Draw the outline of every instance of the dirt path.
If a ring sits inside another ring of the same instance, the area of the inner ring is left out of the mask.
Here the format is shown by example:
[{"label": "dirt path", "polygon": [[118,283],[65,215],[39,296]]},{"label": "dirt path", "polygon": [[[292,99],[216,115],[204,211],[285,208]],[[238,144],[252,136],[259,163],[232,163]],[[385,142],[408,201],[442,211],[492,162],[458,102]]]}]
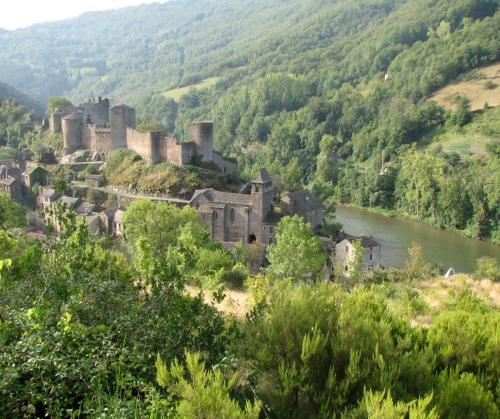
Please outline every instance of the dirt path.
[{"label": "dirt path", "polygon": [[[242,291],[226,290],[225,293],[226,296],[222,302],[214,305],[218,310],[230,316],[238,318],[243,318],[248,312],[251,304],[250,299],[252,294]],[[213,294],[210,290],[205,289],[203,290],[204,300],[207,304],[212,304],[213,298]],[[197,297],[201,290],[198,288],[188,285],[186,288],[189,295]]]}]

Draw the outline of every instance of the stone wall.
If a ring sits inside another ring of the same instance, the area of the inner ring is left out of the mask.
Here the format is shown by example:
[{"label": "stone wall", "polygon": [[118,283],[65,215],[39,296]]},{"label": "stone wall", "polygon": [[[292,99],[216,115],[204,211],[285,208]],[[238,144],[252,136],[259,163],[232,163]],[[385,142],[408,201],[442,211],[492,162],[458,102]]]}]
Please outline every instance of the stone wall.
[{"label": "stone wall", "polygon": [[236,242],[241,240],[246,243],[248,239],[248,219],[249,215],[247,206],[226,205],[224,216],[225,232],[224,231],[225,240],[223,241]]},{"label": "stone wall", "polygon": [[193,122],[190,127],[190,134],[191,138],[194,143],[194,151],[197,155],[201,156],[203,161],[210,162],[208,161],[213,161],[213,122]]},{"label": "stone wall", "polygon": [[179,166],[192,163],[191,162],[193,154],[193,143],[189,142],[181,143],[174,139],[165,137],[161,139],[160,144],[159,161],[166,161]]},{"label": "stone wall", "polygon": [[238,167],[237,163],[224,158],[223,156],[215,152],[213,152],[213,161],[219,168],[223,173],[228,173],[236,175],[238,172]]},{"label": "stone wall", "polygon": [[151,133],[142,133],[136,130],[131,128],[127,128],[126,132],[127,144],[127,148],[137,153],[145,160],[150,163],[156,163],[152,158],[157,158],[156,154],[158,150],[153,150],[153,147]]},{"label": "stone wall", "polygon": [[85,114],[86,120],[95,125],[99,127],[106,127],[109,123],[109,118],[110,104],[109,99],[105,98],[105,100],[98,96],[97,100],[91,100],[87,102],[80,104],[79,107]]}]

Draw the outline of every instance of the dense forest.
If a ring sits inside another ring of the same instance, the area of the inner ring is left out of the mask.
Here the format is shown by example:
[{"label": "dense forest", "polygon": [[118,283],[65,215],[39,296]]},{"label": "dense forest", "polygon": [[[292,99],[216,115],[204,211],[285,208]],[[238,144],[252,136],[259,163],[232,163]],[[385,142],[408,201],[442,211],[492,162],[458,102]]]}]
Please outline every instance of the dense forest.
[{"label": "dense forest", "polygon": [[[413,247],[407,267],[401,270],[379,270],[370,275],[362,274],[359,257],[352,262],[348,278],[337,271],[334,282],[321,281],[321,269],[325,260],[311,226],[298,217],[285,217],[278,226],[277,241],[269,250],[269,267],[259,275],[251,276],[246,266],[255,251],[240,246],[234,254],[211,240],[195,209],[137,200],[126,210],[126,240],[116,242],[89,234],[84,220],[62,208],[55,209],[64,227],[58,236],[49,232],[46,239],[28,240],[23,232],[25,218],[24,209],[0,193],[0,417],[96,417],[325,418],[335,417],[358,418],[498,418],[498,366],[500,318],[497,308],[466,285],[467,278],[455,277],[450,283],[457,285],[436,299],[435,288],[431,304],[416,288],[437,273],[421,256],[421,249]],[[227,290],[237,287],[251,294],[251,305],[245,316],[229,317],[216,309]],[[499,281],[500,274],[494,260],[479,260],[478,278]],[[197,286],[194,298],[185,292],[186,285]],[[293,257],[290,248],[301,248],[300,258]],[[202,292],[214,288],[211,300]]]}]

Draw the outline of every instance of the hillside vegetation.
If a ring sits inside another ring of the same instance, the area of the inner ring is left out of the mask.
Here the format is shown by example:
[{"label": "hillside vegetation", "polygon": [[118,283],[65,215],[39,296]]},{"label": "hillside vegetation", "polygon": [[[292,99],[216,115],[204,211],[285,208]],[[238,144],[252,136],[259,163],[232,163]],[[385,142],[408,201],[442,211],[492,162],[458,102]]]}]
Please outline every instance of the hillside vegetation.
[{"label": "hillside vegetation", "polygon": [[[440,89],[476,69],[497,63],[500,59],[500,14],[497,0],[316,0],[264,1],[180,0],[101,13],[91,13],[71,20],[41,25],[0,35],[0,78],[40,98],[62,93],[74,100],[97,94],[113,96],[138,107],[139,122],[156,122],[169,134],[184,140],[192,120],[211,119],[215,121],[215,148],[226,155],[237,158],[242,176],[250,179],[261,166],[280,174],[286,189],[311,188],[325,200],[331,198],[365,207],[378,207],[444,228],[454,229],[469,236],[499,241],[499,188],[489,182],[500,175],[497,135],[489,129],[490,111],[472,114],[470,100],[458,96],[454,109],[444,109],[429,98]],[[217,80],[213,85],[190,89],[207,80]],[[443,145],[428,148],[430,138]]]},{"label": "hillside vegetation", "polygon": [[13,99],[25,108],[30,111],[34,111],[40,114],[44,114],[44,106],[38,102],[17,90],[10,86],[4,83],[0,82],[0,102],[9,99]]},{"label": "hillside vegetation", "polygon": [[456,110],[457,106],[457,96],[466,97],[469,101],[471,111],[482,109],[486,105],[494,107],[500,105],[500,62],[489,66],[477,68],[470,73],[463,76],[463,81],[456,82],[442,88],[430,97],[440,105],[446,108]]},{"label": "hillside vegetation", "polygon": [[[478,282],[460,285],[460,278],[444,281],[428,280],[438,274],[415,247],[407,266],[401,270],[378,270],[365,276],[357,260],[349,267],[350,277],[343,277],[343,266],[334,272],[333,282],[304,280],[304,272],[311,272],[307,254],[321,255],[319,240],[304,241],[304,235],[314,236],[311,226],[298,217],[284,217],[277,227],[277,242],[271,246],[272,254],[279,254],[260,275],[250,276],[246,266],[251,255],[239,246],[234,254],[212,241],[196,210],[143,200],[130,203],[125,214],[125,237],[118,243],[90,234],[85,221],[69,210],[55,209],[65,229],[41,241],[28,241],[22,231],[22,209],[0,193],[0,227],[0,398],[0,416],[9,418],[46,417],[254,418],[408,418],[426,418],[498,418],[498,362],[500,313],[486,290],[477,292]],[[218,311],[225,286],[246,283],[251,309],[244,318],[231,318]],[[489,290],[498,290],[499,268],[494,259],[483,259],[480,279],[488,277]],[[207,304],[201,292],[189,297],[185,287],[194,282],[217,287]],[[298,260],[283,252],[289,243],[302,243]],[[321,270],[320,264],[313,273],[313,279]]]}]

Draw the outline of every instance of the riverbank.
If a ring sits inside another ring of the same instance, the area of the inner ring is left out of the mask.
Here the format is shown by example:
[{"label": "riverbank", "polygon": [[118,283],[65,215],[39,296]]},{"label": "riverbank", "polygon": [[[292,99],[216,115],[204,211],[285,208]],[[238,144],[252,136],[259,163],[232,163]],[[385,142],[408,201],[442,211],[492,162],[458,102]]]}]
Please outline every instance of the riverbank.
[{"label": "riverbank", "polygon": [[427,260],[440,265],[445,270],[452,266],[457,272],[470,273],[476,271],[476,259],[483,257],[492,257],[500,261],[500,247],[490,242],[477,240],[460,236],[448,230],[441,230],[427,224],[397,217],[392,217],[369,211],[363,208],[338,206],[335,217],[337,222],[341,223],[347,233],[354,235],[370,235],[381,244],[381,264],[386,267],[405,267],[408,256],[408,250],[414,242],[420,245]]},{"label": "riverbank", "polygon": [[449,231],[462,237],[485,242],[500,246],[500,241],[478,237],[474,235],[467,229],[462,230],[454,228],[444,228],[434,223],[429,219],[421,219],[413,215],[402,213],[396,210],[392,210],[378,207],[365,207],[352,203],[340,203],[340,205],[346,208],[354,208],[365,211],[370,213],[392,218],[414,222],[427,225],[440,231]]}]

